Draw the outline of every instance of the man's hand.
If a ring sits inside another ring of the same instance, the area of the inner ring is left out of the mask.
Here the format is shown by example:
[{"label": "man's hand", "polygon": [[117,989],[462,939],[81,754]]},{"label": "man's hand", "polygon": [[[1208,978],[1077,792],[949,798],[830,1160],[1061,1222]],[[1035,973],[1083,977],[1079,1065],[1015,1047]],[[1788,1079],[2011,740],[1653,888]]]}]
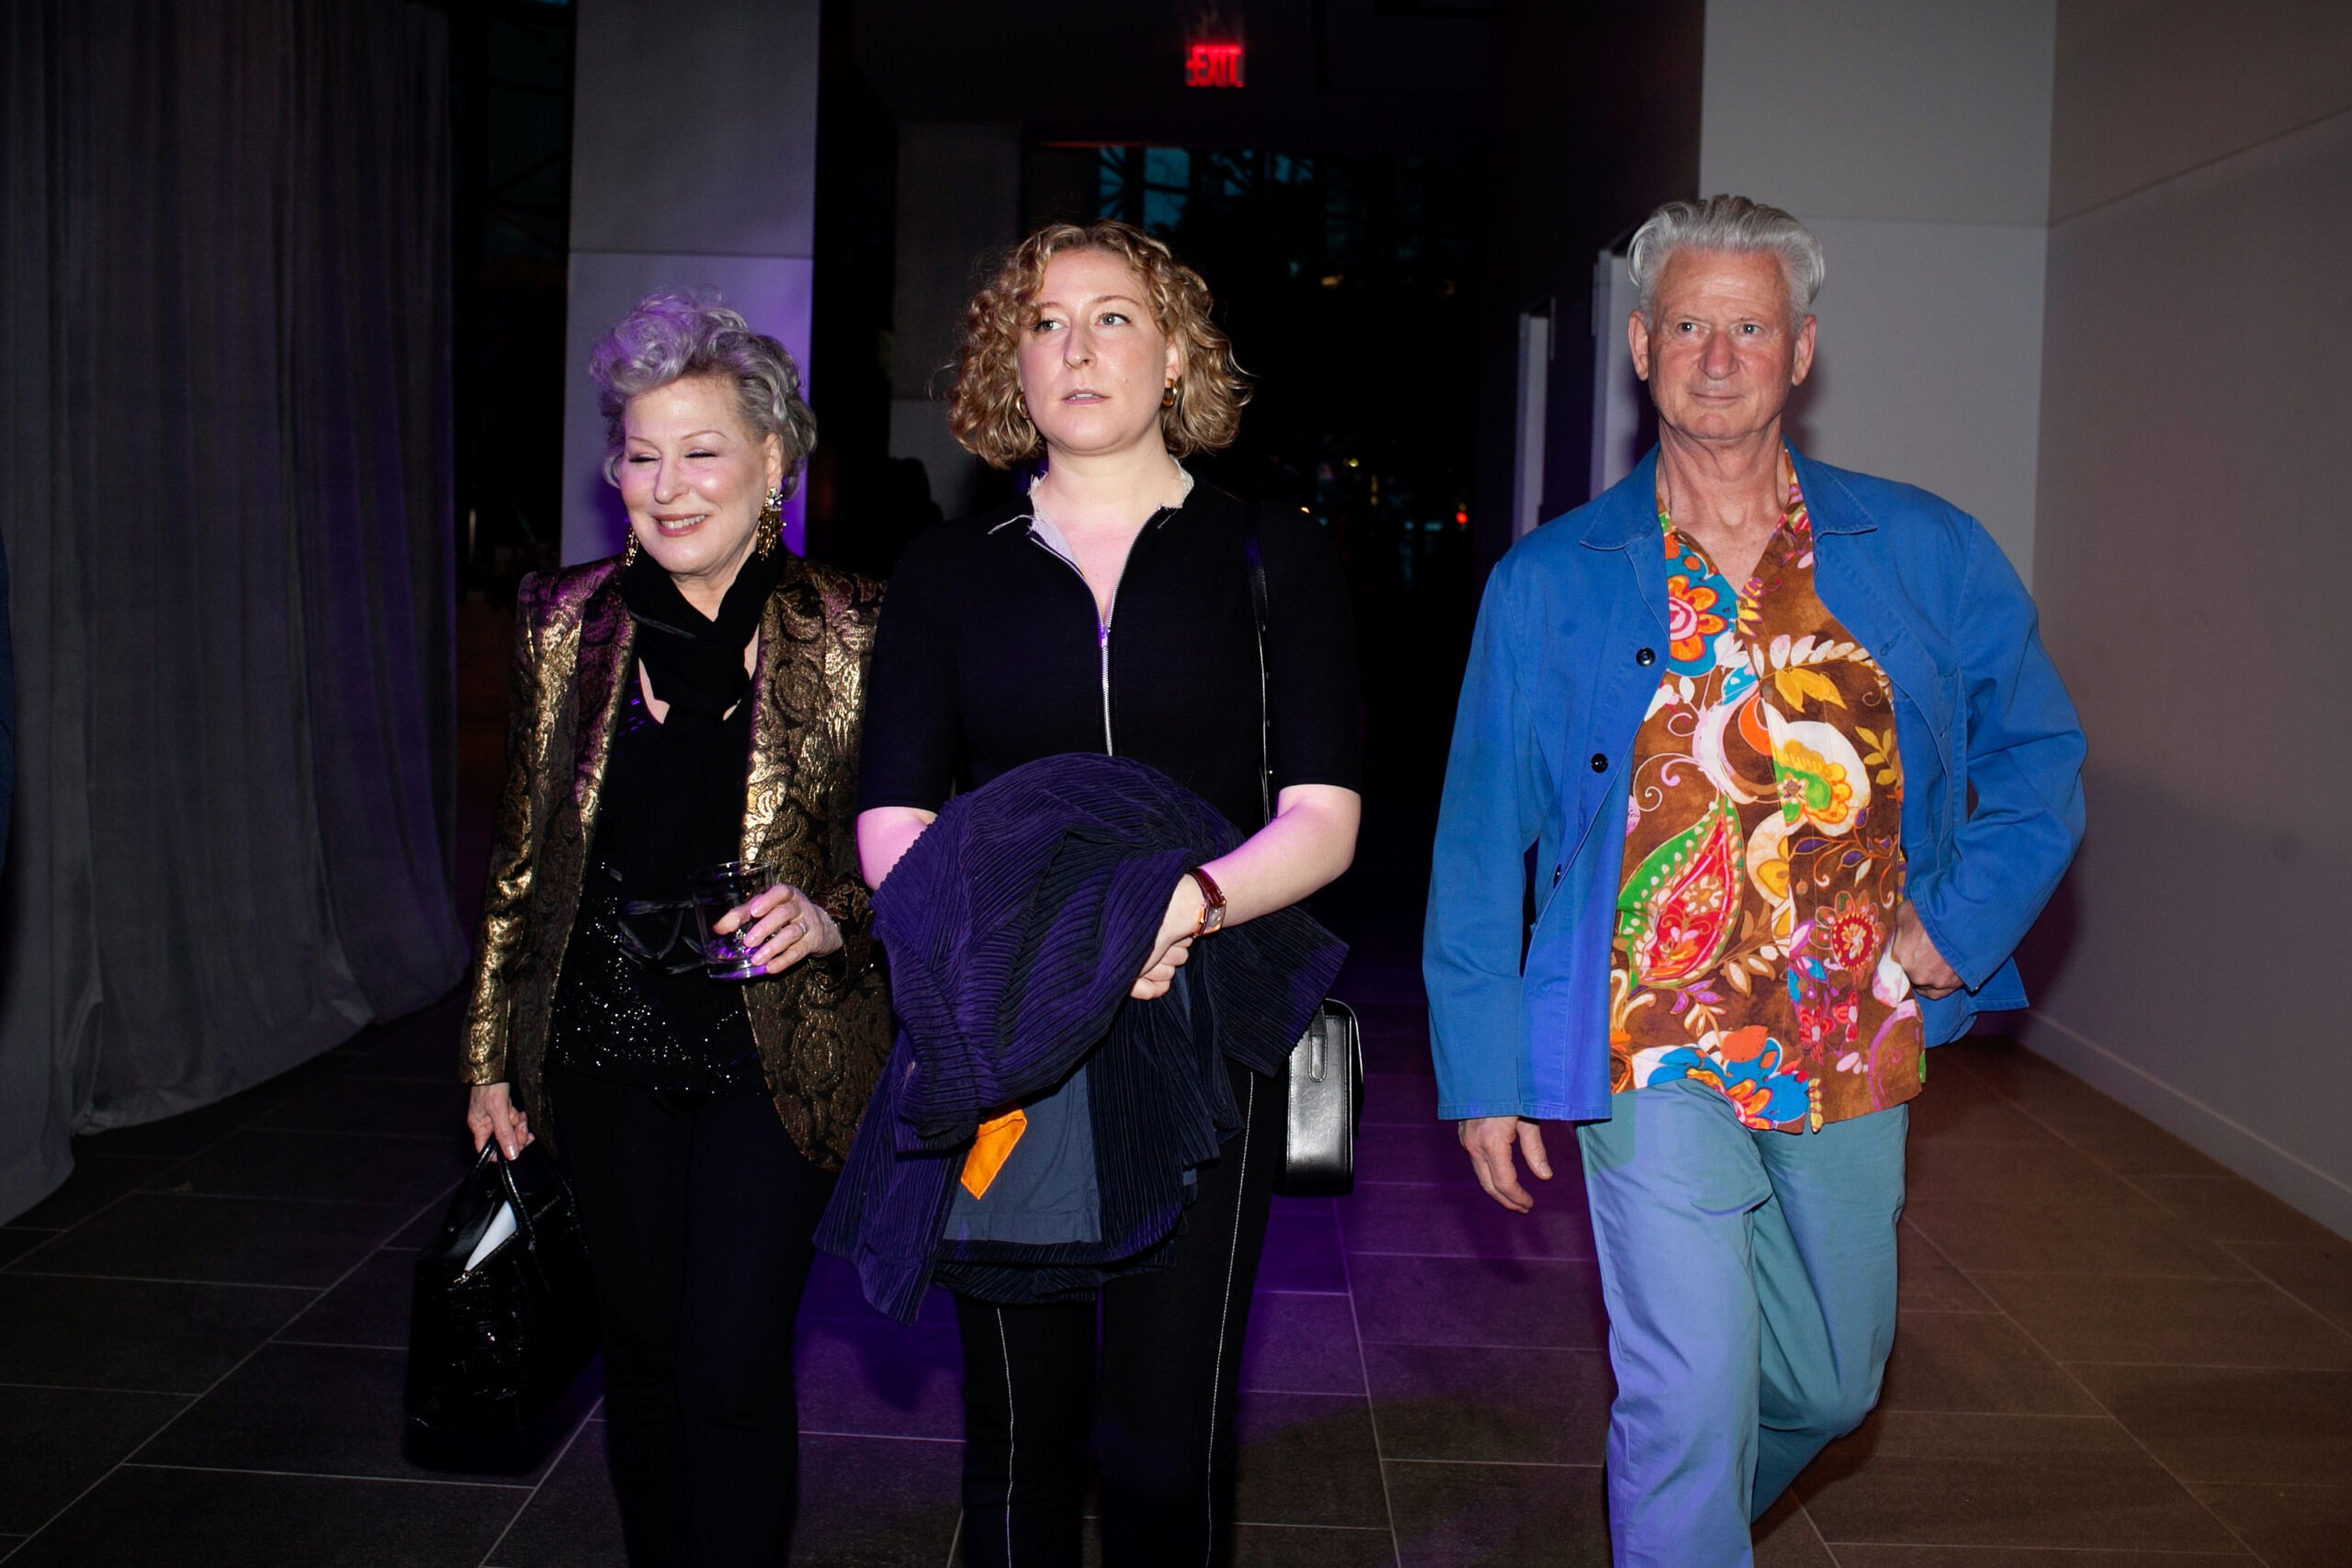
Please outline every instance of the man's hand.
[{"label": "man's hand", "polygon": [[1889,942],[1889,953],[1909,979],[1915,990],[1931,999],[1948,996],[1963,987],[1962,977],[1948,964],[1928,936],[1914,905],[1906,898],[1898,907],[1893,933]]},{"label": "man's hand", "polygon": [[1532,1211],[1533,1200],[1520,1180],[1513,1150],[1523,1155],[1533,1176],[1548,1182],[1553,1176],[1538,1122],[1508,1115],[1464,1120],[1457,1124],[1458,1136],[1469,1155],[1478,1181],[1487,1193],[1506,1208],[1521,1214]]}]

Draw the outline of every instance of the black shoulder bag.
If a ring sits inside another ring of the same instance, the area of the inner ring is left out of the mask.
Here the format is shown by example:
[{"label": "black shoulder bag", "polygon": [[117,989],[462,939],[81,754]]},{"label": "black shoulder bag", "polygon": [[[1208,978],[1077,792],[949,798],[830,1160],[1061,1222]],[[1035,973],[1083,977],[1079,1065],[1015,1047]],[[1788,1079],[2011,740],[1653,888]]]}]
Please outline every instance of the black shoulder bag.
[{"label": "black shoulder bag", "polygon": [[[1362,1114],[1363,1084],[1359,1022],[1351,1007],[1336,998],[1326,998],[1288,1057],[1286,1121],[1283,1168],[1275,1182],[1277,1191],[1294,1197],[1345,1196],[1352,1190],[1354,1148]],[[1253,503],[1247,511],[1243,541],[1253,608],[1261,691],[1261,766],[1259,778],[1264,820],[1273,816],[1269,665],[1266,648],[1269,600],[1258,525],[1258,510]]]}]

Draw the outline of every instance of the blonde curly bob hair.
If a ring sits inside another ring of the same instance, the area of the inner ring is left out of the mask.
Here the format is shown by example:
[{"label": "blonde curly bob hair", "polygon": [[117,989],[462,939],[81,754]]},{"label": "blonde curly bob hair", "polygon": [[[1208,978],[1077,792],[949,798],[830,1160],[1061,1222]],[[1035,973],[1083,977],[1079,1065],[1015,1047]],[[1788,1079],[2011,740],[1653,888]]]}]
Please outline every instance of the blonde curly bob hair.
[{"label": "blonde curly bob hair", "polygon": [[1162,408],[1159,423],[1167,447],[1176,457],[1222,449],[1234,440],[1250,390],[1226,333],[1211,321],[1212,298],[1201,275],[1177,260],[1165,243],[1122,221],[1101,220],[1085,224],[1054,223],[1028,236],[971,302],[948,400],[949,428],[960,445],[1000,470],[1043,453],[1044,442],[1022,403],[1018,360],[1022,336],[1034,320],[1035,301],[1049,263],[1057,254],[1089,250],[1124,259],[1144,282],[1156,325],[1178,344],[1182,364],[1172,405]]}]

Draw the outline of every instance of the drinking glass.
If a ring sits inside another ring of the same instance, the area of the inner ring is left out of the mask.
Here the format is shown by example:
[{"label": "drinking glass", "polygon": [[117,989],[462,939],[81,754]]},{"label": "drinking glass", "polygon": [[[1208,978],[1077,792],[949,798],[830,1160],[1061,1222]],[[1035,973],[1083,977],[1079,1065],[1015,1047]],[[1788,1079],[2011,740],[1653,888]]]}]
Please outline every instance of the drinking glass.
[{"label": "drinking glass", "polygon": [[756,977],[762,972],[752,959],[753,949],[745,941],[754,921],[748,919],[733,932],[722,936],[713,930],[719,919],[775,884],[769,868],[752,863],[731,860],[693,873],[687,879],[708,974],[713,979],[737,981]]}]

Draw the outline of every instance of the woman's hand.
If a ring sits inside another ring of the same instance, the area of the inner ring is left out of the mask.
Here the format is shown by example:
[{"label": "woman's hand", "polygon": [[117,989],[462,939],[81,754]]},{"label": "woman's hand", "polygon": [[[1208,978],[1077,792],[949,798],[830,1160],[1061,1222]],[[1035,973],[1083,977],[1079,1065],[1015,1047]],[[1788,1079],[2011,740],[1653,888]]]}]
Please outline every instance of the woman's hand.
[{"label": "woman's hand", "polygon": [[1189,873],[1180,878],[1154,942],[1151,958],[1131,988],[1131,998],[1148,1000],[1164,997],[1172,986],[1177,970],[1187,961],[1194,930],[1205,900]]},{"label": "woman's hand", "polygon": [[778,974],[807,959],[838,952],[844,943],[837,925],[829,913],[796,887],[778,883],[720,918],[711,928],[716,935],[729,935],[741,930],[747,931],[739,943],[764,974]]},{"label": "woman's hand", "polygon": [[1928,936],[1914,905],[1906,898],[1900,903],[1889,945],[1890,953],[1909,979],[1915,991],[1931,999],[1946,997],[1962,988],[1963,980],[1948,964]]},{"label": "woman's hand", "polygon": [[503,1155],[510,1160],[517,1156],[521,1149],[535,1141],[525,1114],[513,1105],[509,1084],[503,1082],[471,1087],[466,1120],[477,1153],[494,1137]]}]

